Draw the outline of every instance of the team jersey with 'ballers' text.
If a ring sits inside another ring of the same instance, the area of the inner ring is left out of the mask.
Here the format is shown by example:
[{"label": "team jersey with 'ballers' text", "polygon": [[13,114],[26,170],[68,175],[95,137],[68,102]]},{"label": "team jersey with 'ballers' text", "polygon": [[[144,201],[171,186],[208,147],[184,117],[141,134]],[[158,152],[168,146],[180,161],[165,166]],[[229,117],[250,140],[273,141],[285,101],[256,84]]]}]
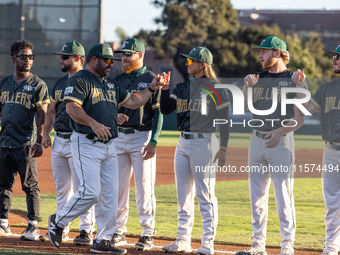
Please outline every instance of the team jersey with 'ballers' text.
[{"label": "team jersey with 'ballers' text", "polygon": [[36,107],[39,106],[50,103],[48,95],[48,88],[44,81],[35,75],[32,76],[24,80],[19,84],[17,85],[12,75],[0,81],[0,101],[2,118],[0,136],[0,146],[6,148],[21,148],[27,145],[31,145],[35,143],[36,135],[36,122],[35,117],[36,111]]},{"label": "team jersey with 'ballers' text", "polygon": [[321,110],[322,137],[324,141],[334,142],[340,142],[340,79],[327,83],[321,86],[315,94],[311,99],[311,101],[316,108],[320,111]]},{"label": "team jersey with 'ballers' text", "polygon": [[[230,104],[227,93],[225,89],[215,89],[213,85],[217,82],[212,79],[202,78],[193,79],[176,85],[169,98],[176,100],[177,124],[178,130],[183,131],[197,132],[208,133],[212,133],[216,131],[216,127],[213,126],[214,119],[217,119],[217,111],[229,106]],[[206,99],[206,105],[201,104],[203,95]],[[206,114],[202,114],[202,108],[206,110]]]},{"label": "team jersey with 'ballers' text", "polygon": [[72,128],[70,126],[70,118],[68,114],[66,112],[66,107],[62,100],[63,94],[63,92],[65,88],[65,84],[68,79],[68,75],[65,75],[65,76],[59,79],[54,86],[51,94],[50,97],[51,102],[55,103],[55,107],[56,113],[55,117],[54,130],[60,132],[72,132]]},{"label": "team jersey with 'ballers' text", "polygon": [[[277,103],[276,110],[269,115],[259,115],[253,114],[254,119],[259,119],[263,121],[252,121],[252,126],[255,126],[255,129],[261,131],[268,131],[275,130],[282,126],[281,123],[283,120],[290,119],[294,116],[294,105],[288,104],[286,108],[286,115],[281,115],[281,88],[296,87],[296,84],[292,81],[291,77],[294,73],[290,70],[281,73],[271,74],[268,70],[255,74],[259,74],[259,79],[257,83],[252,87],[253,91],[253,105],[255,109],[260,110],[266,110],[271,109],[273,102],[273,88],[277,88]],[[291,99],[296,97],[296,93],[287,93],[287,98]]]},{"label": "team jersey with 'ballers' text", "polygon": [[[64,99],[63,97],[65,103],[70,102],[75,102],[82,106],[86,114],[98,122],[106,126],[111,128],[110,131],[113,138],[117,137],[117,128],[118,108],[130,99],[131,94],[127,91],[123,90],[120,86],[111,79],[102,78],[97,76],[88,70],[81,70],[68,79],[65,86]],[[71,126],[74,131],[86,134],[96,135],[91,128],[92,127],[80,124],[71,119]]]},{"label": "team jersey with 'ballers' text", "polygon": [[[160,90],[156,90],[153,94],[149,100],[144,105],[139,108],[134,110],[123,107],[123,106],[119,108],[118,112],[126,115],[130,118],[128,120],[119,126],[126,127],[132,127],[137,130],[142,131],[148,131],[152,129],[153,110],[160,107]],[[143,90],[149,86],[156,75],[150,71],[146,70],[144,74],[138,76],[131,81],[128,74],[123,73],[115,77],[114,79],[123,89],[128,91],[131,93],[137,92]]]}]

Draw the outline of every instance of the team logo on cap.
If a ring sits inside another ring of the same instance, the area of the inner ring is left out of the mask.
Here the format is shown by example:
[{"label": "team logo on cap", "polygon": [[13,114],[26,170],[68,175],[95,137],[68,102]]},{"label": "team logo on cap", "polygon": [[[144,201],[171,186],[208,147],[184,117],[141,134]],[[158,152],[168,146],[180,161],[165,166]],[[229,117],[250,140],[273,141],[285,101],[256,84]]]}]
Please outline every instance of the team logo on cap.
[{"label": "team logo on cap", "polygon": [[115,84],[113,83],[107,83],[107,85],[110,89],[114,89],[115,88]]},{"label": "team logo on cap", "polygon": [[261,43],[261,45],[265,43],[265,38]]},{"label": "team logo on cap", "polygon": [[196,51],[196,48],[193,48],[191,52],[188,54],[190,54],[195,51]]},{"label": "team logo on cap", "polygon": [[67,45],[65,44],[62,49],[63,52],[66,47],[67,49]]},{"label": "team logo on cap", "polygon": [[31,91],[35,89],[35,88],[29,85],[25,85],[23,88],[23,91]]},{"label": "team logo on cap", "polygon": [[67,95],[73,92],[73,87],[67,87],[65,90],[65,95]]},{"label": "team logo on cap", "polygon": [[142,89],[146,88],[151,84],[149,83],[141,82],[137,85],[137,89]]},{"label": "team logo on cap", "polygon": [[130,43],[128,41],[124,41],[122,45],[122,48],[125,48],[125,45]]},{"label": "team logo on cap", "polygon": [[113,55],[113,52],[111,48],[109,48],[109,51],[110,55]]}]

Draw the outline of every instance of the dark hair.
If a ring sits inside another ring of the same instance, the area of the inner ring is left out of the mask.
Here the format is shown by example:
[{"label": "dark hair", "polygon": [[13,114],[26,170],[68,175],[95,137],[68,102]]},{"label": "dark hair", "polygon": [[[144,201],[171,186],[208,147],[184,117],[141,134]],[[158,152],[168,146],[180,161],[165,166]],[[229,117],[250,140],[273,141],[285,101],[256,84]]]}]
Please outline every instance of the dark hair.
[{"label": "dark hair", "polygon": [[86,64],[90,63],[92,58],[92,56],[87,56],[85,60]]},{"label": "dark hair", "polygon": [[82,67],[84,64],[85,60],[85,56],[80,56],[80,60]]},{"label": "dark hair", "polygon": [[11,50],[10,48],[11,54],[9,55],[13,56],[17,55],[21,49],[29,49],[33,50],[34,47],[33,44],[28,41],[24,39],[23,40],[19,40],[15,42],[11,45]]}]

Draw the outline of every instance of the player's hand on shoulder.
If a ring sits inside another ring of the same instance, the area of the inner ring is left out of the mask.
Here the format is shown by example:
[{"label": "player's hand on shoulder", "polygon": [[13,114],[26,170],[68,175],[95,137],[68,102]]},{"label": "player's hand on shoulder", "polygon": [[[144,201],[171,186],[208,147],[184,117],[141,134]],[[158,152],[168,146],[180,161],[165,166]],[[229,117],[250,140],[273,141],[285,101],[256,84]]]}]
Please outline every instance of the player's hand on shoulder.
[{"label": "player's hand on shoulder", "polygon": [[129,120],[129,117],[126,115],[122,113],[118,113],[118,117],[117,122],[118,120],[118,125],[120,125]]},{"label": "player's hand on shoulder", "polygon": [[271,131],[264,137],[265,139],[269,138],[269,139],[266,143],[266,147],[269,148],[275,148],[279,143],[283,134],[282,135],[278,129],[275,130]]},{"label": "player's hand on shoulder", "polygon": [[143,161],[144,160],[150,159],[154,157],[156,153],[156,147],[152,146],[154,145],[149,144],[145,146],[142,152]]},{"label": "player's hand on shoulder", "polygon": [[248,74],[244,79],[244,83],[247,87],[251,87],[255,85],[258,81],[259,77],[259,74],[255,75],[256,74]]},{"label": "player's hand on shoulder", "polygon": [[223,167],[225,165],[226,161],[227,152],[220,150],[216,153],[214,160],[213,164],[214,163],[217,161],[219,167]]},{"label": "player's hand on shoulder", "polygon": [[42,139],[41,145],[45,148],[48,149],[46,148],[51,147],[52,144],[51,139],[49,135],[44,135]]},{"label": "player's hand on shoulder", "polygon": [[32,157],[40,157],[42,155],[43,151],[43,146],[40,144],[36,143],[32,146],[32,149],[31,153]]},{"label": "player's hand on shoulder", "polygon": [[299,69],[297,69],[293,74],[291,77],[291,78],[295,84],[299,85],[303,83],[305,80],[306,76],[303,71],[302,71]]}]

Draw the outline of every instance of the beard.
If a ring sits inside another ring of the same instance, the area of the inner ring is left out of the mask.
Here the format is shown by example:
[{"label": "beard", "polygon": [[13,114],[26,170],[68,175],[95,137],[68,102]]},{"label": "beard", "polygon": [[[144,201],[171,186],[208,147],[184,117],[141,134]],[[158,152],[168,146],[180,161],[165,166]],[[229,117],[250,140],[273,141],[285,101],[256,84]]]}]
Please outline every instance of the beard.
[{"label": "beard", "polygon": [[132,60],[129,65],[124,65],[124,63],[126,62],[122,61],[122,71],[125,73],[130,74],[131,72],[136,70],[140,68],[140,63],[139,59],[134,59],[136,60]]},{"label": "beard", "polygon": [[267,70],[274,66],[276,63],[274,60],[274,58],[271,58],[269,59],[264,62],[263,62],[262,66],[263,64],[263,69]]},{"label": "beard", "polygon": [[100,77],[107,77],[109,75],[111,67],[105,63],[104,65],[102,62],[97,62],[99,63],[95,66],[95,70],[96,72],[99,76]]},{"label": "beard", "polygon": [[74,64],[70,64],[66,65],[66,63],[61,69],[62,72],[68,72],[75,68]]}]

